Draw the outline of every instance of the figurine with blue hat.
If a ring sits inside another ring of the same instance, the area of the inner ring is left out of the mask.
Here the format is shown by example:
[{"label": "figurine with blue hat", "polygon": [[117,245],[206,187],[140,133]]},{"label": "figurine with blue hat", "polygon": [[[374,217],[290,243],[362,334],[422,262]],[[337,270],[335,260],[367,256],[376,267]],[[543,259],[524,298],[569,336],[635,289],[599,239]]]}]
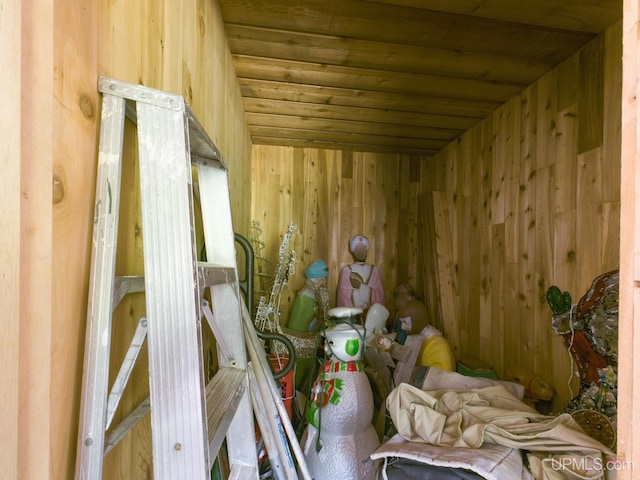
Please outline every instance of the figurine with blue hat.
[{"label": "figurine with blue hat", "polygon": [[306,280],[304,288],[298,293],[294,301],[288,324],[289,328],[300,331],[309,332],[314,331],[321,327],[326,317],[329,305],[328,293],[326,283],[329,272],[328,268],[325,262],[318,259],[311,263],[305,271]]},{"label": "figurine with blue hat", "polygon": [[295,383],[296,389],[305,395],[309,394],[310,387],[316,375],[316,351],[319,341],[319,331],[324,328],[329,309],[329,294],[327,288],[328,268],[325,262],[318,259],[311,263],[305,270],[306,281],[304,286],[298,293],[294,301],[288,323],[282,331],[291,340],[294,345],[296,355],[295,370]]}]

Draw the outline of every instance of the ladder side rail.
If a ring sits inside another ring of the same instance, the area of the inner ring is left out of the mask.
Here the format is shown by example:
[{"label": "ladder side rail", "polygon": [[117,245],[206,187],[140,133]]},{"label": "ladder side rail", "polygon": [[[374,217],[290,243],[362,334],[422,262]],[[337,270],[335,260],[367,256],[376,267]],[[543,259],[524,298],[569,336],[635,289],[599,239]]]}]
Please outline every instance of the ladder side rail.
[{"label": "ladder side rail", "polygon": [[243,302],[241,297],[238,279],[234,228],[232,224],[228,173],[223,163],[196,156],[196,161],[201,199],[203,229],[208,262],[234,268],[237,277],[228,283],[211,286],[212,309],[217,326],[224,332],[224,342],[228,350],[226,354],[231,360],[219,355],[220,366],[231,366],[245,370],[245,393],[240,397],[237,413],[232,421],[227,433],[227,446],[229,461],[232,465],[244,465],[253,467],[257,477],[257,456],[255,448],[248,448],[255,445],[255,435],[253,411],[249,391],[247,368],[247,356],[243,330],[242,313]]},{"label": "ladder side rail", "polygon": [[197,258],[193,225],[193,201],[191,167],[183,98],[164,94],[174,100],[160,99],[159,105],[182,102],[183,108],[176,110],[144,102],[137,103],[142,212],[148,336],[154,476],[156,480],[181,478],[206,479],[209,475],[209,468],[201,345],[200,316],[196,313],[197,293],[194,289],[197,275]]},{"label": "ladder side rail", "polygon": [[95,206],[93,239],[84,361],[76,467],[76,479],[87,479],[94,480],[102,478],[108,385],[114,281],[115,275],[115,253],[119,214],[125,100],[118,96],[103,94]]}]

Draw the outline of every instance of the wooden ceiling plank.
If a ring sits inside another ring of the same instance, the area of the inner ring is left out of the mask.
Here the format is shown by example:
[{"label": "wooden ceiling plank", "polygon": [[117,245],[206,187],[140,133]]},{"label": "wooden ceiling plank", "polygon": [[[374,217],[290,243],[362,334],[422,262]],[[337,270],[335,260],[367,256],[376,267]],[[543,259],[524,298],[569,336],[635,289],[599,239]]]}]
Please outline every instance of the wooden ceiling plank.
[{"label": "wooden ceiling plank", "polygon": [[373,3],[379,3],[412,8],[420,8],[436,11],[502,21],[526,24],[550,28],[595,33],[600,33],[618,20],[622,18],[622,2],[618,0],[602,0],[598,1],[588,0],[538,0],[534,1],[494,0],[431,0],[427,3],[423,0],[368,0]]},{"label": "wooden ceiling plank", "polygon": [[269,114],[275,112],[282,115],[300,115],[315,118],[356,121],[413,126],[448,128],[467,130],[478,122],[478,118],[470,117],[412,112],[404,112],[385,109],[320,104],[244,97],[243,101],[245,113],[252,113]]},{"label": "wooden ceiling plank", "polygon": [[401,44],[413,45],[527,58],[544,58],[554,63],[562,61],[592,38],[594,34],[568,31],[442,12],[355,0],[307,0],[295,3],[272,0],[219,0],[224,22],[252,26],[266,26],[279,29],[339,36]]},{"label": "wooden ceiling plank", "polygon": [[552,68],[554,64],[547,60],[540,61],[444,49],[376,42],[340,37],[277,30],[228,24],[226,30],[230,48],[234,54],[277,59],[308,62],[321,64],[399,72],[470,78],[509,83],[530,84]]},{"label": "wooden ceiling plank", "polygon": [[233,55],[237,78],[241,81],[245,78],[348,88],[382,92],[391,92],[418,95],[436,95],[446,92],[449,97],[469,99],[482,99],[503,102],[522,91],[527,85],[483,81],[479,80],[404,73],[394,73],[344,67],[330,66],[280,60],[269,60],[253,57]]},{"label": "wooden ceiling plank", "polygon": [[266,137],[254,136],[252,139],[254,145],[261,145],[282,146],[298,148],[311,148],[348,151],[369,152],[392,154],[407,154],[427,156],[432,156],[440,150],[438,149],[422,149],[411,147],[402,147],[364,144],[342,143],[342,142],[284,138],[280,137]]},{"label": "wooden ceiling plank", "polygon": [[285,145],[336,145],[355,150],[387,149],[391,152],[425,151],[442,147],[429,142],[442,142],[469,128],[588,43],[592,38],[622,16],[621,0],[540,0],[527,2],[508,0],[300,0],[296,2],[276,0],[219,0],[253,142],[281,142]]},{"label": "wooden ceiling plank", "polygon": [[328,132],[313,130],[307,130],[299,128],[289,128],[262,126],[254,126],[250,128],[250,136],[267,137],[271,136],[285,138],[315,140],[332,142],[370,144],[375,145],[400,146],[412,148],[442,148],[450,142],[446,140],[423,138],[414,138],[374,135],[360,134],[352,133],[347,131],[339,132]]},{"label": "wooden ceiling plank", "polygon": [[451,129],[428,127],[409,126],[401,124],[387,124],[358,121],[332,120],[307,117],[296,115],[281,115],[246,113],[247,123],[251,132],[255,126],[269,126],[277,128],[284,128],[313,130],[325,132],[348,132],[352,134],[361,134],[415,138],[425,138],[451,141],[464,133],[464,129]]},{"label": "wooden ceiling plank", "polygon": [[335,105],[364,108],[381,109],[402,112],[419,112],[457,116],[472,117],[481,119],[497,109],[503,103],[498,101],[459,99],[449,98],[443,95],[433,96],[410,95],[391,92],[377,92],[367,91],[356,88],[351,89],[310,85],[305,85],[273,81],[250,79],[239,79],[242,96],[246,98],[254,98],[289,101],[293,102],[297,101],[322,105]]},{"label": "wooden ceiling plank", "polygon": [[292,139],[273,137],[253,137],[254,144],[261,145],[284,146],[298,148],[306,148],[327,149],[347,151],[369,152],[391,154],[405,154],[426,156],[429,157],[437,153],[438,149],[425,149],[363,144],[356,144],[337,142],[332,142],[298,139]]}]

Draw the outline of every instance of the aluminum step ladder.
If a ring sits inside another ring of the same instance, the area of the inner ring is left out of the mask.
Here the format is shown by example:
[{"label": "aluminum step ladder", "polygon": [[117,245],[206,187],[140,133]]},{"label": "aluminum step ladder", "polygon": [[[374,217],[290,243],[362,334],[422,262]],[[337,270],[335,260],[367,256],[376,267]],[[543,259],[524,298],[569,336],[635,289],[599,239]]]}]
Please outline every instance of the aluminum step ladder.
[{"label": "aluminum step ladder", "polygon": [[[209,480],[212,466],[225,439],[231,478],[258,479],[254,419],[250,395],[243,324],[243,303],[240,293],[229,195],[228,172],[223,158],[181,96],[100,76],[97,87],[102,94],[102,109],[85,354],[76,468],[76,479],[98,480],[102,478],[104,456],[150,410],[154,479]],[[115,277],[115,266],[125,115],[137,124],[145,277]],[[141,319],[111,390],[108,384],[113,309],[127,293],[145,290],[146,317]],[[109,427],[145,337],[148,345],[150,396],[116,427]],[[204,374],[201,327],[204,316],[215,336],[220,367],[211,381],[206,383]],[[198,261],[195,238],[192,166],[196,167],[207,258],[206,263]],[[207,288],[210,292],[210,302],[204,299]]]}]

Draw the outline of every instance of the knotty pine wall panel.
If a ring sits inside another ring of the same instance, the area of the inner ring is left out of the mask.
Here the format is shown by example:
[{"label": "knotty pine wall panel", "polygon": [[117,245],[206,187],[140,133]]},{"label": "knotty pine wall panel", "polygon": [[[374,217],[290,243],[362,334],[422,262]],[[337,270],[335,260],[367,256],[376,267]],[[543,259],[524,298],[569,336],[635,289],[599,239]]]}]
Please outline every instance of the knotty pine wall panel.
[{"label": "knotty pine wall panel", "polygon": [[[98,61],[96,32],[98,10],[96,2],[55,1],[52,9],[53,47],[53,92],[49,91],[53,105],[51,147],[31,138],[31,126],[23,127],[31,142],[37,142],[43,156],[50,155],[49,170],[52,174],[54,192],[51,210],[51,241],[52,277],[49,284],[46,278],[39,279],[42,290],[50,290],[52,294],[51,310],[43,307],[41,311],[43,325],[40,331],[51,331],[50,356],[51,363],[50,378],[49,405],[40,405],[40,409],[49,411],[51,420],[49,425],[40,425],[40,435],[49,435],[50,470],[47,478],[58,480],[72,478],[74,472],[83,357],[84,335],[86,320],[91,245],[94,209],[97,131],[100,116],[99,97],[96,88]],[[38,257],[28,257],[25,263],[38,261]],[[30,478],[26,471],[15,478]],[[41,354],[47,352],[46,345],[40,345]],[[37,299],[47,304],[46,295]],[[36,61],[32,56],[23,53],[24,57]],[[20,439],[26,444],[32,444],[29,439]],[[33,11],[33,18],[40,16]]]},{"label": "knotty pine wall panel", "polygon": [[[570,292],[577,303],[596,276],[619,266],[619,236],[619,189],[614,193],[621,159],[614,153],[603,160],[603,138],[612,146],[619,137],[620,119],[614,106],[604,119],[604,98],[615,99],[619,91],[621,25],[616,25],[583,50],[494,112],[490,186],[475,184],[491,197],[490,210],[485,213],[494,229],[492,237],[487,230],[479,230],[491,247],[489,251],[474,256],[473,249],[482,252],[482,240],[469,242],[465,234],[446,232],[459,247],[452,250],[459,296],[460,351],[463,357],[475,357],[489,364],[501,375],[511,366],[523,365],[550,379],[558,391],[555,406],[563,405],[572,393],[567,385],[572,379],[569,356],[561,338],[551,330],[551,312],[545,300],[546,289],[554,284]],[[480,321],[473,299],[473,285],[478,282],[476,271],[466,259],[492,257],[491,279],[480,280],[494,292],[490,309],[483,309]],[[467,190],[451,179],[444,194],[450,213],[458,217],[450,224],[452,229],[467,233],[474,218],[458,208]],[[461,147],[465,137],[476,138],[480,124],[464,134],[461,140],[443,150],[435,158],[450,158],[453,151],[461,166],[448,169],[449,174],[463,171],[466,162],[474,162],[482,147],[475,141],[470,156]],[[574,98],[573,103],[567,103],[560,95],[565,92]],[[465,339],[486,339],[479,345]],[[470,250],[466,256],[461,254],[464,247]],[[491,329],[489,336],[482,329]]]},{"label": "knotty pine wall panel", "polygon": [[[640,405],[640,393],[637,381],[640,363],[636,354],[639,350],[639,337],[640,318],[638,304],[640,297],[638,293],[639,281],[638,270],[639,246],[637,235],[640,218],[637,192],[638,188],[639,142],[637,125],[638,121],[639,74],[637,66],[637,59],[639,55],[638,32],[640,13],[637,2],[626,0],[623,3],[624,8],[622,52],[623,66],[621,113],[621,153],[621,221],[620,258],[625,260],[620,264],[620,300],[619,305],[620,323],[619,348],[618,433],[617,450],[620,457],[630,460],[636,466],[640,457],[640,433],[635,425]],[[632,480],[636,475],[634,469],[630,468],[618,475],[619,480]]]},{"label": "knotty pine wall panel", "polygon": [[[54,85],[53,28],[54,9],[49,1],[22,2],[2,1],[0,21],[0,38],[4,47],[0,58],[0,76],[2,104],[0,159],[2,170],[0,190],[4,206],[0,221],[0,303],[2,307],[2,337],[0,348],[0,380],[3,386],[0,407],[0,422],[2,429],[0,460],[2,476],[6,478],[50,478],[55,462],[57,433],[54,429],[62,424],[48,407],[54,385],[53,374],[62,372],[56,363],[60,351],[53,346],[61,340],[74,348],[74,340],[63,338],[60,331],[53,332],[51,326],[53,295],[52,280],[63,278],[52,256],[52,198],[60,199],[59,190],[54,188],[52,154],[54,130],[53,114],[62,108],[62,102],[55,102],[52,94]],[[80,112],[78,99],[65,97],[69,122],[91,123]],[[74,52],[81,57],[87,51],[80,48]],[[59,402],[66,392],[57,390]],[[66,382],[71,375],[54,379]],[[78,152],[88,144],[79,143]]]},{"label": "knotty pine wall panel", "polygon": [[[170,2],[145,1],[139,2],[117,2],[98,0],[98,71],[94,72],[94,83],[98,74],[182,95],[225,158],[229,169],[229,183],[234,230],[248,237],[250,229],[251,144],[231,57],[227,46],[225,33],[217,3],[204,0],[185,0],[178,9]],[[139,173],[136,161],[137,149],[134,126],[127,121],[124,151],[125,157],[122,174],[123,187],[116,270],[117,275],[139,275],[144,273],[139,188]],[[147,415],[105,459],[104,478],[149,478],[152,474],[150,419]],[[111,374],[112,380],[126,351],[138,321],[145,313],[144,294],[135,294],[126,297],[114,313],[114,324]],[[148,379],[146,353],[144,348],[114,422],[128,414],[148,395]],[[73,448],[68,445],[70,464],[75,454],[75,438],[71,438]],[[72,416],[72,429],[77,430],[77,411]],[[86,307],[85,291],[76,298]],[[215,349],[210,336],[205,336],[209,348]],[[84,203],[93,205],[93,197],[88,195]],[[82,365],[82,356],[73,359],[76,365]],[[72,477],[70,469],[62,478]],[[79,399],[79,376],[76,393]],[[84,324],[84,312],[79,320]]]},{"label": "knotty pine wall panel", "polygon": [[[377,264],[382,270],[387,299],[391,299],[397,277],[415,285],[419,262],[415,259],[419,254],[417,235],[419,182],[410,182],[412,160],[409,156],[256,145],[253,149],[253,191],[252,218],[260,223],[262,240],[265,244],[264,255],[270,263],[268,274],[274,275],[278,259],[278,251],[284,233],[292,222],[297,228],[290,244],[296,253],[297,263],[296,273],[290,278],[281,300],[282,323],[287,321],[292,300],[304,283],[304,269],[316,259],[323,259],[330,267],[329,284],[331,295],[331,305],[335,307],[335,291],[340,268],[353,260],[348,249],[348,240],[358,232],[368,236],[371,243],[368,260]],[[284,188],[281,182],[282,177],[291,178]],[[406,206],[399,210],[401,196]]]},{"label": "knotty pine wall panel", "polygon": [[[295,240],[299,267],[281,301],[281,316],[288,317],[292,299],[304,282],[303,268],[317,257],[326,260],[330,268],[329,287],[333,303],[339,269],[352,260],[346,245],[350,236],[361,231],[372,239],[369,259],[382,269],[389,311],[394,315],[392,292],[397,283],[409,282],[428,303],[432,323],[442,329],[460,358],[479,360],[495,369],[501,377],[509,367],[525,366],[548,378],[558,391],[553,407],[559,409],[577,390],[572,363],[562,338],[551,330],[551,312],[544,295],[551,284],[569,292],[577,303],[596,276],[619,266],[619,210],[620,126],[621,24],[616,24],[583,50],[575,54],[431,158],[255,145],[252,154],[253,188],[252,216],[265,224],[264,239],[271,259],[276,260],[278,241],[291,220],[300,227]],[[292,175],[290,192],[268,179],[278,167],[278,175]],[[317,165],[326,165],[328,174]]]}]

